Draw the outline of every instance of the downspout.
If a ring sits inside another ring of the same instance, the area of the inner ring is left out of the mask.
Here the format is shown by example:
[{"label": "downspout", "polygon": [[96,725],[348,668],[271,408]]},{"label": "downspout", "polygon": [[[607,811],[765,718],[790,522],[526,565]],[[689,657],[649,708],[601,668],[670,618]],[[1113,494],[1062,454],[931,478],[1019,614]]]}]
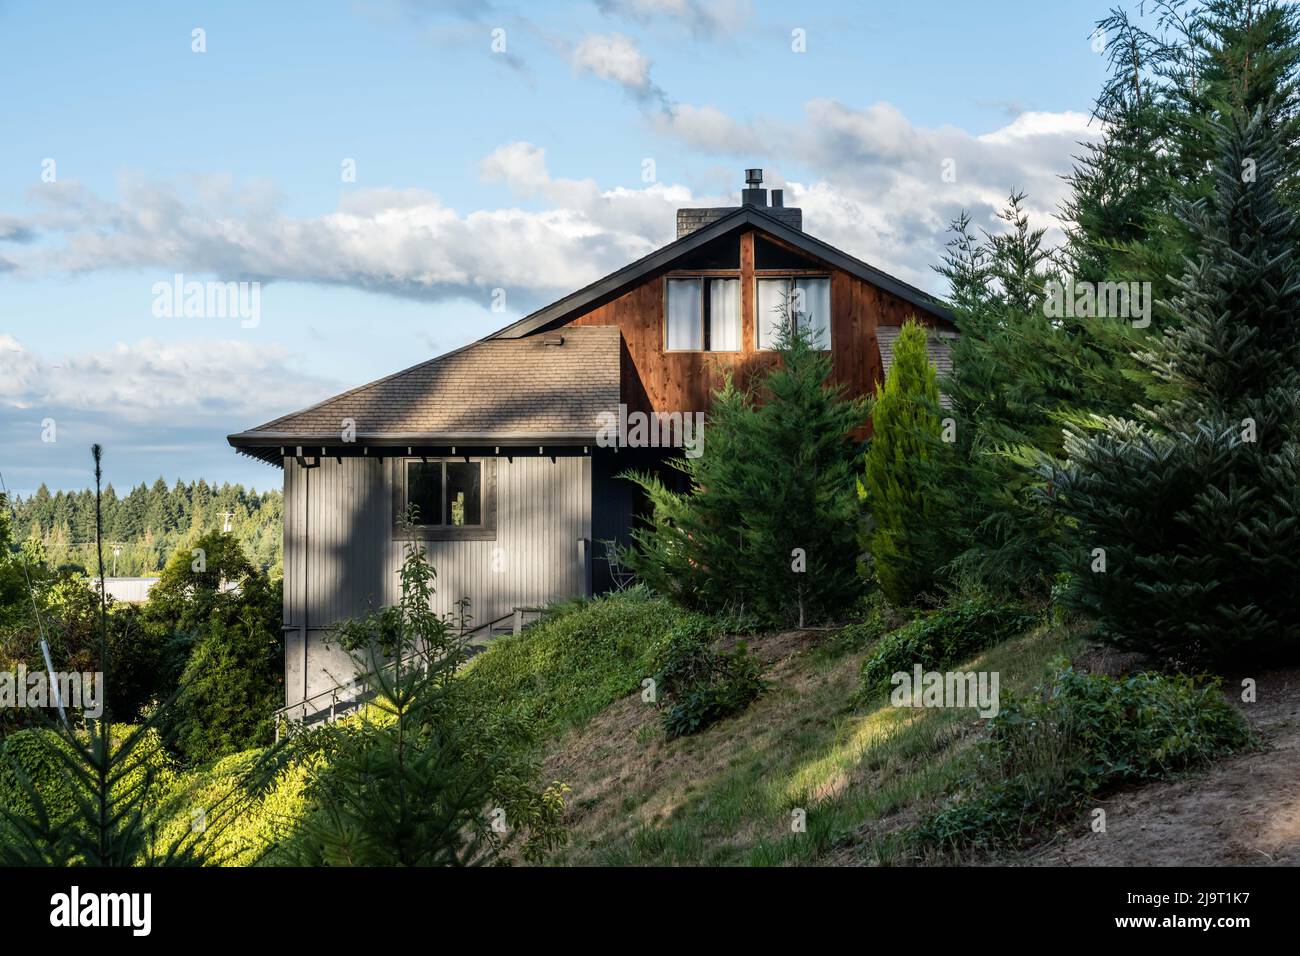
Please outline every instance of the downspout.
[{"label": "downspout", "polygon": [[310,578],[309,567],[310,554],[309,546],[310,486],[311,469],[300,466],[304,479],[303,557],[303,602],[301,614],[302,642],[302,700],[307,701],[309,682],[308,668],[309,656],[308,650],[309,632],[309,610],[310,600],[308,587]]}]

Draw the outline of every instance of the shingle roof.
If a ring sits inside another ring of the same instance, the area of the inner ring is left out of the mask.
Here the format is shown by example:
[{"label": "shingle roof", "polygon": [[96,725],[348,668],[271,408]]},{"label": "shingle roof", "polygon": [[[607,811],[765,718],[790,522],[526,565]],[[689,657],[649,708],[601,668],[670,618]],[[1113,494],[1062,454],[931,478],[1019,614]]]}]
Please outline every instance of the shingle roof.
[{"label": "shingle roof", "polygon": [[[930,329],[927,336],[927,351],[930,361],[935,365],[940,380],[952,372],[951,348],[952,342],[956,337],[955,333]],[[876,330],[876,337],[882,361],[882,372],[886,376],[892,366],[894,345],[901,331],[901,327],[880,325]]]},{"label": "shingle roof", "polygon": [[[514,339],[483,340],[341,394],[309,408],[276,419],[228,439],[236,448],[258,438],[301,437],[339,442],[345,419],[353,419],[358,438],[380,436],[496,436],[595,435],[601,411],[616,411],[620,400],[621,331],[614,327],[566,327],[562,333]],[[562,338],[560,346],[546,343]]]},{"label": "shingle roof", "polygon": [[[958,334],[954,332],[929,328],[927,332],[927,353],[930,361],[936,368],[940,387],[945,379],[952,371],[951,347]],[[893,353],[894,345],[901,331],[901,326],[877,326],[876,336],[882,362],[882,375],[887,376],[893,363]],[[945,408],[951,408],[951,399],[941,391],[940,404]]]}]

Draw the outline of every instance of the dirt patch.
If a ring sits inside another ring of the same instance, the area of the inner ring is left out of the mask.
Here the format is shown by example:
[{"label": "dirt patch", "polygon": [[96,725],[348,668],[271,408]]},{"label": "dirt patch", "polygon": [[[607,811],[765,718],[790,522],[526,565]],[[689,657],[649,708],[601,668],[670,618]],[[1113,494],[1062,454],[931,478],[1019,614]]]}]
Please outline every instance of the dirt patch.
[{"label": "dirt patch", "polygon": [[[1160,866],[1300,865],[1300,671],[1278,671],[1259,677],[1256,703],[1238,703],[1261,737],[1264,749],[1224,760],[1202,773],[1117,794],[1096,804],[1106,811],[1106,833],[1087,833],[1050,846],[1020,861],[1031,865]],[[1240,680],[1226,681],[1225,686],[1239,695]],[[1087,829],[1091,817],[1079,825]]]}]

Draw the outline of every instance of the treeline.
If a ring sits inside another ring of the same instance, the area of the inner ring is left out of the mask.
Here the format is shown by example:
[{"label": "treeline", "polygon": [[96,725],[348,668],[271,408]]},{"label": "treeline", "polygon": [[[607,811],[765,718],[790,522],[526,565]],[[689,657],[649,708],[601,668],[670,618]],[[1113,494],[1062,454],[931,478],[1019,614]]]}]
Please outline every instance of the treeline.
[{"label": "treeline", "polygon": [[[258,492],[238,484],[210,484],[203,479],[187,483],[178,480],[171,488],[160,476],[150,487],[143,482],[121,497],[110,484],[105,489],[102,502],[106,568],[110,576],[156,575],[175,550],[207,533],[228,527],[255,565],[275,578],[282,572],[282,532],[283,498],[280,491]],[[95,498],[91,490],[51,493],[44,483],[32,497],[14,499],[16,538],[38,540],[51,567],[71,565],[90,571],[94,565]]]}]

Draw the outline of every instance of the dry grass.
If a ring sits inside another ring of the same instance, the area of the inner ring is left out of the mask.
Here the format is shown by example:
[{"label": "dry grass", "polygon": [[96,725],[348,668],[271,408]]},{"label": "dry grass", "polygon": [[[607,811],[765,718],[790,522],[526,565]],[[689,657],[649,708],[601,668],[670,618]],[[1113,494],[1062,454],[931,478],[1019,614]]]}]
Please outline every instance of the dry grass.
[{"label": "dry grass", "polygon": [[[963,788],[969,777],[970,748],[984,724],[973,710],[899,710],[882,701],[864,707],[852,705],[864,650],[830,658],[810,653],[827,634],[795,631],[751,639],[750,647],[769,663],[770,690],[743,713],[690,738],[665,741],[653,706],[632,695],[617,701],[580,729],[568,732],[553,744],[546,758],[546,774],[573,787],[569,803],[570,845],[557,861],[574,864],[703,865],[892,862],[891,834]],[[1005,643],[969,663],[971,669],[1000,671],[1003,693],[1027,689],[1041,677],[1052,657],[1067,651],[1070,634],[1048,629]],[[806,811],[806,832],[792,832],[793,812]]]}]

